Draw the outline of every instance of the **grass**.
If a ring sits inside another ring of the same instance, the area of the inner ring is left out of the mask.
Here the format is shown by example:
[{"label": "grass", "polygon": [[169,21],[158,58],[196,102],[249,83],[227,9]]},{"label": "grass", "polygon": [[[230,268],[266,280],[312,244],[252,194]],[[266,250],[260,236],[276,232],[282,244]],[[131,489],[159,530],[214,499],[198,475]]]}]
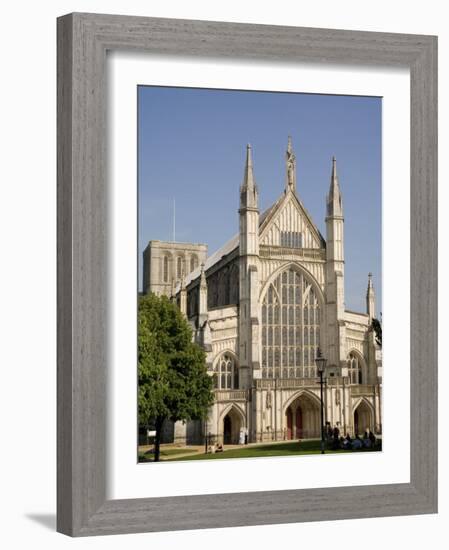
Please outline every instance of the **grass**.
[{"label": "grass", "polygon": [[[263,444],[256,446],[250,446],[226,450],[222,452],[213,454],[199,454],[191,456],[187,456],[171,459],[172,460],[183,460],[181,461],[198,460],[225,459],[230,458],[245,458],[264,457],[283,456],[304,455],[319,454],[321,451],[319,440],[297,441],[283,443],[269,444]],[[347,450],[340,449],[336,450],[326,449],[325,453],[345,453],[364,452],[381,451],[381,444],[379,441],[373,449]]]},{"label": "grass", "polygon": [[[193,454],[199,452],[195,449],[183,448],[169,448],[167,449],[161,449],[160,456],[162,460],[181,454]],[[152,462],[155,454],[147,452],[143,453],[139,452],[139,462]]]}]

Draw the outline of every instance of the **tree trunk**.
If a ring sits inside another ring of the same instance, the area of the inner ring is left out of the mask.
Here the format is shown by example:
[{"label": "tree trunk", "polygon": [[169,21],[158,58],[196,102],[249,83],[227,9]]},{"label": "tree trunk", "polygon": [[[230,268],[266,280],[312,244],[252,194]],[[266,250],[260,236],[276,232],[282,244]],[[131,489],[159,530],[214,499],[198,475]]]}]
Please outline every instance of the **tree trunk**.
[{"label": "tree trunk", "polygon": [[158,417],[157,416],[155,425],[156,429],[155,444],[154,461],[156,462],[160,460],[160,447],[162,428],[164,420],[164,418],[162,417]]}]

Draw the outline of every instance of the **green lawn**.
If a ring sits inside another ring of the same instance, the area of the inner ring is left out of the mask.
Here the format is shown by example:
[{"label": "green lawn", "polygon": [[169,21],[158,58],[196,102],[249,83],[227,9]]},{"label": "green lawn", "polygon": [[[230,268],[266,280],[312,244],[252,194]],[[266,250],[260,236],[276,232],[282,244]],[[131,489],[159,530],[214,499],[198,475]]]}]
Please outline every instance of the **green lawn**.
[{"label": "green lawn", "polygon": [[[167,458],[181,454],[193,453],[197,453],[197,449],[179,448],[169,448],[167,449],[161,449],[160,456],[161,460],[166,460]],[[154,454],[152,453],[139,453],[139,462],[152,462]]]},{"label": "green lawn", "polygon": [[[177,460],[206,460],[215,459],[238,458],[266,457],[319,454],[321,452],[319,439],[309,441],[297,441],[273,444],[263,444],[256,446],[243,446],[240,448],[233,449],[213,454],[200,454],[170,459],[170,461]],[[381,451],[381,442],[378,442],[375,448],[371,449],[364,448],[359,451],[353,450],[336,450],[326,449],[326,453],[341,453],[364,452]]]}]

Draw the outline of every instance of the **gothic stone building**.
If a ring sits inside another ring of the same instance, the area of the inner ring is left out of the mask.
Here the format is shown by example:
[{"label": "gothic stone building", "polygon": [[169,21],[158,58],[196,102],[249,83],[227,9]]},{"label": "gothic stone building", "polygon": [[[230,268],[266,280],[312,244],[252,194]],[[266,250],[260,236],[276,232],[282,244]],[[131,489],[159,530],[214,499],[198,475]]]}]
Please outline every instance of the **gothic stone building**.
[{"label": "gothic stone building", "polygon": [[382,433],[381,398],[382,381],[381,352],[371,325],[375,312],[375,298],[371,274],[368,278],[365,314],[346,310],[344,298],[344,223],[342,195],[337,176],[336,159],[332,160],[330,188],[326,203],[326,239],[322,236],[301,201],[296,184],[296,162],[289,137],[286,155],[286,177],[285,188],[278,200],[262,214],[259,210],[259,192],[254,178],[251,148],[248,144],[244,177],[240,190],[239,233],[208,258],[205,245],[151,241],[144,254],[144,290],[173,296],[191,324],[195,339],[206,351],[208,369],[215,382],[215,400],[205,426],[198,422],[179,423],[168,428],[167,438],[182,443],[202,442],[206,430],[215,442],[238,443],[246,432],[249,442],[320,437],[320,385],[315,360],[319,348],[327,360],[324,394],[325,420],[345,433],[362,433],[368,428],[377,433]]}]

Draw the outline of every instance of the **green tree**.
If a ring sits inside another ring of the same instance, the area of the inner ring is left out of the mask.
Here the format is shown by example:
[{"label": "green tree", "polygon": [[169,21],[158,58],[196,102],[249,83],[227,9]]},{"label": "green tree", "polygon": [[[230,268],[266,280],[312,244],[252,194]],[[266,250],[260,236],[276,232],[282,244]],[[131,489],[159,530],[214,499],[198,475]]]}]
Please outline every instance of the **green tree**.
[{"label": "green tree", "polygon": [[205,361],[206,357],[202,348],[193,342],[191,328],[177,306],[164,296],[159,297],[153,294],[139,297],[138,326],[138,372],[139,380],[138,403],[140,424],[148,427],[154,420],[156,431],[154,460],[159,462],[161,434],[164,421],[169,419],[175,422],[181,420],[205,419],[213,402],[212,379],[207,373]]},{"label": "green tree", "polygon": [[382,327],[380,322],[377,318],[373,318],[372,320],[372,324],[371,325],[375,333],[376,344],[377,343],[381,348],[382,346]]}]

